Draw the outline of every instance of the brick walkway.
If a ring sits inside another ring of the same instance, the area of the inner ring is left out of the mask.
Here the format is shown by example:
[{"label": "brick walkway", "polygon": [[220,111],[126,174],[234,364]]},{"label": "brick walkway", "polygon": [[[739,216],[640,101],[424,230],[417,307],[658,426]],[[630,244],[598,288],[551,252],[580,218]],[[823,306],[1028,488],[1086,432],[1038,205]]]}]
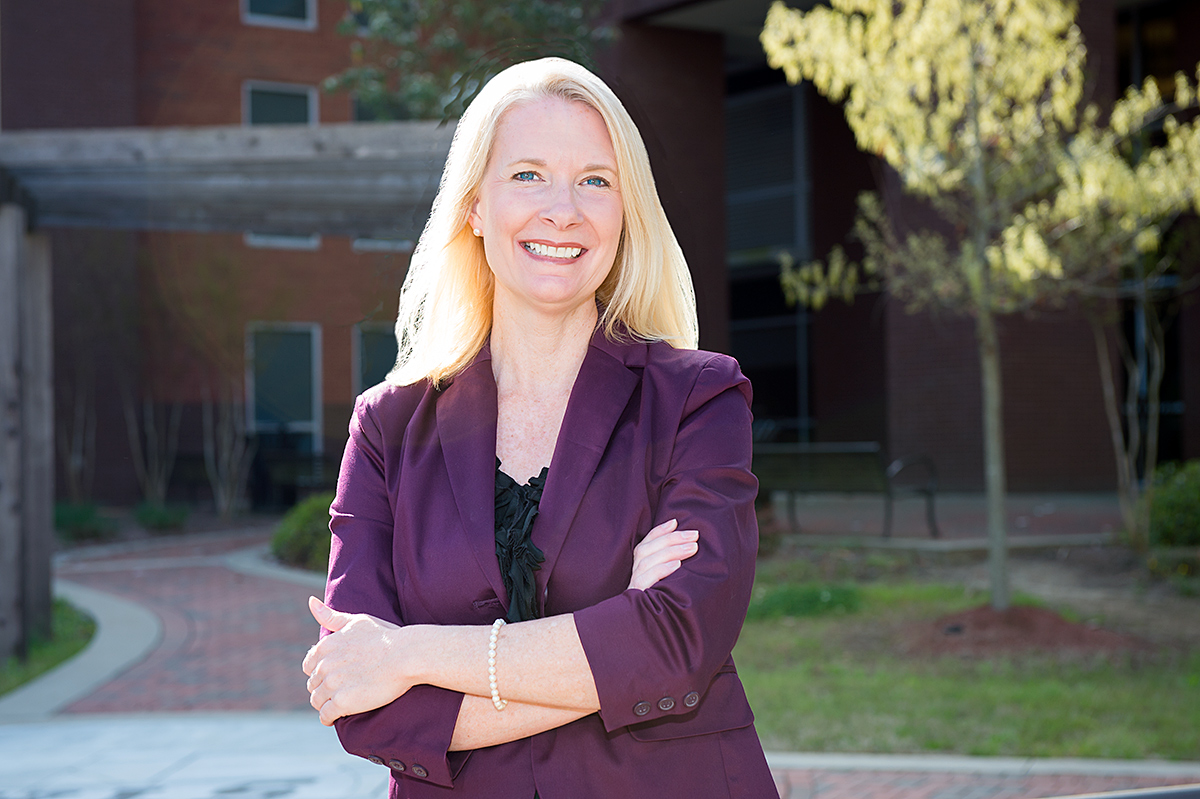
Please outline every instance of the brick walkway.
[{"label": "brick walkway", "polygon": [[65,708],[67,713],[210,710],[275,711],[305,710],[309,708],[300,662],[316,638],[319,629],[306,608],[310,589],[290,583],[244,575],[223,566],[220,555],[266,542],[268,535],[262,533],[202,539],[190,544],[168,543],[142,548],[138,551],[70,562],[59,567],[56,574],[77,583],[128,598],[156,612],[163,625],[162,641],[149,657],[89,696]]},{"label": "brick walkway", "polygon": [[[163,625],[162,641],[146,659],[63,711],[67,714],[191,711],[289,711],[309,709],[300,662],[318,633],[305,605],[311,589],[288,582],[243,574],[226,566],[222,557],[231,552],[264,543],[269,535],[262,531],[225,536],[208,535],[186,540],[150,541],[122,551],[108,551],[91,556],[77,551],[59,563],[56,575],[89,587],[124,597],[155,611]],[[1177,776],[997,773],[994,768],[975,773],[935,770],[915,766],[911,771],[776,768],[781,799],[1020,799],[1182,784],[1200,783],[1200,774]]]}]

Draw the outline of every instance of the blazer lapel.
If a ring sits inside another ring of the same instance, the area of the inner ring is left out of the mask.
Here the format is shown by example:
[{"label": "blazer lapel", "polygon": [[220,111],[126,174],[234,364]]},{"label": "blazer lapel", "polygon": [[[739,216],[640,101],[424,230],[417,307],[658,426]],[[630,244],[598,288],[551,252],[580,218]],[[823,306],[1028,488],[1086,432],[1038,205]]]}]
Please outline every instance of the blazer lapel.
[{"label": "blazer lapel", "polygon": [[645,345],[640,343],[621,345],[607,340],[602,330],[597,330],[574,384],[560,431],[534,528],[535,541],[545,554],[545,560],[537,574],[539,601],[544,610],[545,588],[580,504],[621,415],[640,380],[640,372],[629,368],[625,361],[636,361],[639,354],[644,355]]},{"label": "blazer lapel", "polygon": [[490,361],[490,348],[486,344],[473,363],[456,376],[436,403],[436,415],[438,434],[447,471],[462,525],[483,573],[506,608],[508,601],[495,552],[495,464],[497,417],[497,394]]}]

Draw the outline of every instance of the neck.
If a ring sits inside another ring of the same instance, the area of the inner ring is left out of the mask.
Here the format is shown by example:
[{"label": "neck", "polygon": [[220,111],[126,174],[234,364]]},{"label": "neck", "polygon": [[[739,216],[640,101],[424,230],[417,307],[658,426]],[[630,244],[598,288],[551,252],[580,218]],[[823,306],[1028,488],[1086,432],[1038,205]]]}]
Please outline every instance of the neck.
[{"label": "neck", "polygon": [[564,314],[551,315],[508,306],[502,303],[494,303],[491,342],[492,367],[498,390],[501,394],[528,388],[541,391],[557,387],[572,385],[585,356],[599,315],[594,302],[587,302]]}]

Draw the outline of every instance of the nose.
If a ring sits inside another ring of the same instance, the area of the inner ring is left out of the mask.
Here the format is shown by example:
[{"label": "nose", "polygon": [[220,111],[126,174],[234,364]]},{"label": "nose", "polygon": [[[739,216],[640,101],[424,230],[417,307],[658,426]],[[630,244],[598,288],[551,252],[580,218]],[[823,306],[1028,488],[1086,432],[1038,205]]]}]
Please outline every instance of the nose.
[{"label": "nose", "polygon": [[542,219],[558,229],[567,229],[583,221],[583,216],[575,189],[568,181],[554,187],[547,198],[546,205],[541,214]]}]

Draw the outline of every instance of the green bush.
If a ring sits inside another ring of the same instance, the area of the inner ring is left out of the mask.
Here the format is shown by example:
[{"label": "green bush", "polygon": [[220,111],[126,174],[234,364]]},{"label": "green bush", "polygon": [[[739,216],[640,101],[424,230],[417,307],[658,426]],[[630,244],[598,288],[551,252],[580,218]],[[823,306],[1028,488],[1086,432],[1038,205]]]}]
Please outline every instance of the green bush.
[{"label": "green bush", "polygon": [[272,551],[276,558],[283,563],[323,573],[327,569],[330,551],[329,508],[334,498],[333,492],[324,492],[311,496],[294,506],[282,519],[272,538]]},{"label": "green bush", "polygon": [[135,517],[138,523],[147,530],[158,532],[177,530],[183,527],[189,514],[189,507],[180,505],[159,505],[148,502],[142,502],[135,508]]},{"label": "green bush", "polygon": [[1172,463],[1165,464],[1158,472],[1150,515],[1152,540],[1155,545],[1173,547],[1200,546],[1200,460],[1192,460],[1183,465]]},{"label": "green bush", "polygon": [[850,613],[859,609],[861,602],[860,590],[854,585],[836,586],[782,584],[773,586],[755,586],[747,614],[747,620],[762,620],[790,616],[794,617],[819,615],[827,613]]},{"label": "green bush", "polygon": [[69,542],[109,539],[117,533],[117,525],[115,521],[100,515],[98,507],[94,504],[84,503],[77,504],[61,502],[55,504],[54,515],[55,528],[62,540]]}]

